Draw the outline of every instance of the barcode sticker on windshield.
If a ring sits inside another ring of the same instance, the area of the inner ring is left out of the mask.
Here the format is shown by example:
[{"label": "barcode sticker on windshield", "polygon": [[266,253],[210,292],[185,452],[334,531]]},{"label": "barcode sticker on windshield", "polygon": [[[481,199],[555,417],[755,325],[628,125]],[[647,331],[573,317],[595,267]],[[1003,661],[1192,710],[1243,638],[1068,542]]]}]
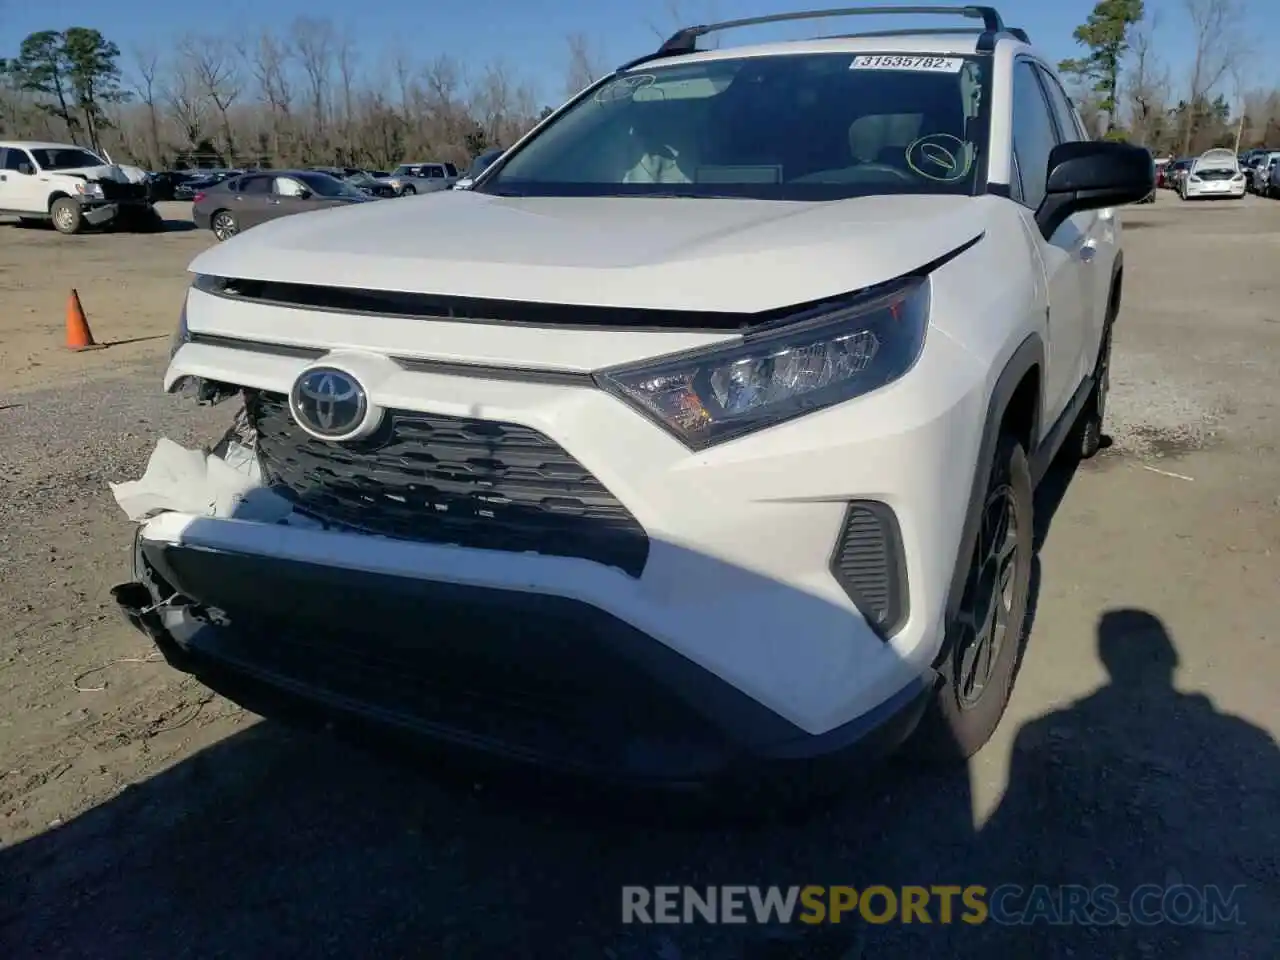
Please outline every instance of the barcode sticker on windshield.
[{"label": "barcode sticker on windshield", "polygon": [[850,69],[861,70],[887,70],[933,72],[959,73],[963,63],[963,58],[913,55],[865,55],[856,57],[850,65]]}]

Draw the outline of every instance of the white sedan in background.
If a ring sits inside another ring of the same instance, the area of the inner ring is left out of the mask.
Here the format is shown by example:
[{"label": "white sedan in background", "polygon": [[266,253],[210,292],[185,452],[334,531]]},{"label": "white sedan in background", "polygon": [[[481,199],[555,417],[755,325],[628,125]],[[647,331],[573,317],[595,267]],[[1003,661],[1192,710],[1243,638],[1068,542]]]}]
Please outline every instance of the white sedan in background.
[{"label": "white sedan in background", "polygon": [[1187,174],[1180,182],[1179,191],[1182,200],[1217,198],[1242,198],[1246,191],[1246,177],[1240,167],[1237,155],[1229,149],[1212,149],[1205,152],[1193,162]]}]

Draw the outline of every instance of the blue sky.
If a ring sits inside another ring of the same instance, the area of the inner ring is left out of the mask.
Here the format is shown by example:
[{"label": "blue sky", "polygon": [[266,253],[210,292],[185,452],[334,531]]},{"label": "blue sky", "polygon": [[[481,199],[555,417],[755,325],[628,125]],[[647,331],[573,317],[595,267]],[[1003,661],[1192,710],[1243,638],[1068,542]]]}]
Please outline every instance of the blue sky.
[{"label": "blue sky", "polygon": [[[390,0],[364,8],[347,0],[220,0],[214,3],[178,3],[153,0],[46,0],[39,2],[0,0],[0,56],[11,56],[24,36],[33,31],[79,25],[99,28],[125,52],[121,63],[127,70],[131,50],[140,44],[160,47],[185,32],[216,33],[232,26],[254,32],[266,27],[284,27],[298,14],[328,18],[357,38],[363,70],[375,72],[400,50],[421,63],[447,52],[476,67],[499,59],[517,75],[535,84],[542,102],[562,99],[567,35],[576,31],[585,34],[608,66],[649,51],[657,41],[655,27],[668,32],[675,24],[666,0],[632,0],[628,3],[582,0],[475,0],[447,3]],[[1047,54],[1056,59],[1077,53],[1070,34],[1094,6],[1091,0],[1008,0],[999,6],[1008,23],[1024,27]],[[1280,3],[1275,0],[1235,0],[1247,6],[1251,36],[1259,53],[1251,60],[1255,86],[1280,85],[1280,62],[1263,52],[1280,46]],[[685,22],[735,18],[788,10],[835,6],[827,0],[681,0],[677,5]],[[1183,0],[1147,0],[1148,9],[1159,9],[1161,52],[1177,79],[1185,80],[1191,42]],[[800,35],[856,22],[847,20],[735,31],[733,42]],[[947,23],[935,17],[920,18],[920,22]],[[862,20],[869,29],[885,25]]]}]

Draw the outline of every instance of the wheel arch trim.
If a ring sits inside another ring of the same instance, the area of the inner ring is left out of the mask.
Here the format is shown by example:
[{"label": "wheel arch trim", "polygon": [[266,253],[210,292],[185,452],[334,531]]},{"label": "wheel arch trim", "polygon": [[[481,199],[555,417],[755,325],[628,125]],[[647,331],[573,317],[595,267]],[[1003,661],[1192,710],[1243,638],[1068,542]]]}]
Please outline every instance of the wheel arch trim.
[{"label": "wheel arch trim", "polygon": [[[935,664],[940,665],[949,654],[950,632],[947,628],[954,618],[962,599],[971,555],[975,546],[983,505],[1003,422],[1018,388],[1027,374],[1034,369],[1044,370],[1045,346],[1039,333],[1033,332],[1026,337],[1013,352],[996,381],[988,402],[956,559],[947,595],[943,627],[944,633]],[[1042,381],[1032,418],[1031,442],[1033,447],[1038,446],[1043,405]],[[1029,461],[1034,455],[1035,450],[1026,450]]]}]

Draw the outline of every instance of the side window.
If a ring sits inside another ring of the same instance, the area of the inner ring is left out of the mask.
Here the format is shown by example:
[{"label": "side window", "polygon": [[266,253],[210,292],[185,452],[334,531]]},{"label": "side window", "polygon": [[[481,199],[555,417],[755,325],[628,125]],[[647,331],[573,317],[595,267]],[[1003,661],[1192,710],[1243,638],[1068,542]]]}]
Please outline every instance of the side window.
[{"label": "side window", "polygon": [[263,195],[271,193],[271,178],[258,176],[256,177],[246,177],[240,183],[239,188],[239,192],[248,195]]},{"label": "side window", "polygon": [[1058,80],[1047,71],[1040,67],[1039,72],[1044,83],[1055,116],[1057,120],[1062,142],[1070,142],[1088,139],[1080,128],[1074,108]]},{"label": "side window", "polygon": [[425,174],[428,178],[443,178],[445,174],[444,173],[443,168],[437,165],[431,165],[431,166],[424,168]]},{"label": "side window", "polygon": [[1021,60],[1015,62],[1012,93],[1012,126],[1013,146],[1021,179],[1023,204],[1034,209],[1039,206],[1044,197],[1049,155],[1056,142],[1056,132],[1033,65],[1027,61]]},{"label": "side window", "polygon": [[281,176],[274,179],[272,188],[272,192],[278,196],[291,197],[296,197],[301,196],[303,189],[302,184],[294,178]]},{"label": "side window", "polygon": [[24,164],[28,165],[29,170],[35,171],[30,156],[23,150],[15,148],[8,148],[3,151],[4,157],[3,169],[16,172]]}]

